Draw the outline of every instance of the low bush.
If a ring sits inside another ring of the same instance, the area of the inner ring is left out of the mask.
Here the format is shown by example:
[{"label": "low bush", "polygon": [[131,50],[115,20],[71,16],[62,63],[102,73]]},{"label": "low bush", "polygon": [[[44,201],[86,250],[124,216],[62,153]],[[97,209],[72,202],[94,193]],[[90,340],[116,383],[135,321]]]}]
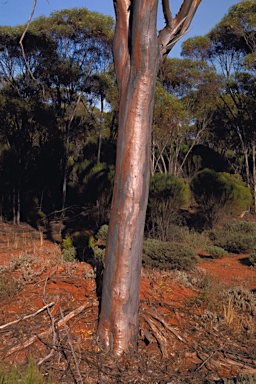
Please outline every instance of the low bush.
[{"label": "low bush", "polygon": [[199,207],[199,211],[205,222],[210,227],[219,220],[221,216],[226,215],[241,214],[242,211],[246,210],[250,207],[252,200],[252,196],[250,190],[243,181],[240,175],[226,173],[224,172],[219,172],[219,173],[209,169],[204,169],[196,174],[192,180],[190,186],[192,192],[195,200]]},{"label": "low bush", "polygon": [[184,270],[188,271],[193,269],[196,265],[197,259],[196,255],[193,249],[186,245],[178,243],[172,242],[162,242],[158,240],[152,239],[146,239],[143,244],[143,251],[142,256],[143,264],[146,266],[162,269],[171,269]]},{"label": "low bush", "polygon": [[2,301],[10,298],[17,294],[18,290],[19,291],[22,286],[20,280],[16,280],[14,277],[10,277],[9,279],[5,276],[0,276],[0,300]]},{"label": "low bush", "polygon": [[7,369],[3,368],[5,367],[0,367],[0,383],[3,384],[14,384],[18,383],[23,384],[44,384],[48,383],[48,384],[52,383],[52,380],[50,379],[45,378],[43,374],[40,371],[36,364],[31,360],[28,365],[25,371],[23,371],[18,367],[13,366],[13,365]]},{"label": "low bush", "polygon": [[220,247],[216,246],[209,246],[206,248],[206,252],[208,252],[211,257],[215,259],[218,259],[224,257],[226,254],[227,256],[227,251],[224,249]]},{"label": "low bush", "polygon": [[256,236],[256,223],[251,221],[237,221],[231,220],[233,221],[226,221],[223,225],[223,230],[238,234],[248,234]]},{"label": "low bush", "polygon": [[222,248],[231,253],[246,253],[251,252],[254,247],[256,243],[256,236],[249,233],[247,234],[242,232],[238,233],[231,230],[213,230],[209,232],[209,236],[214,245]]},{"label": "low bush", "polygon": [[191,229],[186,226],[176,225],[175,226],[174,224],[170,226],[170,230],[168,236],[168,241],[170,242],[174,241],[174,242],[186,244],[194,249],[201,249],[211,244],[209,237],[207,232],[202,232],[200,233],[194,230],[193,228]]},{"label": "low bush", "polygon": [[256,266],[256,247],[254,247],[254,249],[251,253],[249,257],[249,261],[251,262],[253,266]]},{"label": "low bush", "polygon": [[71,236],[68,236],[64,238],[62,244],[62,256],[63,260],[67,262],[71,262],[75,260],[76,256],[76,250],[74,246],[73,247],[73,242]]},{"label": "low bush", "polygon": [[177,177],[171,174],[163,174],[157,173],[151,178],[150,183],[149,198],[147,210],[146,228],[151,237],[153,237],[163,241],[168,241],[170,229],[177,217],[178,210],[188,203],[189,195],[189,188],[187,184],[185,184],[184,180]]}]

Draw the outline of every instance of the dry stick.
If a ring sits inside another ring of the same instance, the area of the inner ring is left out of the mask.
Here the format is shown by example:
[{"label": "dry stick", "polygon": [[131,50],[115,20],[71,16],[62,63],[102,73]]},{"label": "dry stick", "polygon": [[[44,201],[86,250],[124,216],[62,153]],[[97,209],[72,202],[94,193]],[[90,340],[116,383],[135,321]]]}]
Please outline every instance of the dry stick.
[{"label": "dry stick", "polygon": [[38,81],[34,76],[27,61],[25,53],[23,44],[23,40],[27,32],[36,8],[37,0],[34,0],[32,10],[28,19],[26,27],[22,34],[22,35],[19,42],[20,46],[21,46],[22,54],[24,60],[29,73],[32,79],[38,83]]},{"label": "dry stick", "polygon": [[203,362],[194,370],[197,371],[200,369],[213,357],[220,349],[219,349],[213,352],[208,356],[206,357],[208,358],[202,359],[199,355],[198,353],[199,358],[203,360]]},{"label": "dry stick", "polygon": [[[37,365],[41,365],[45,360],[47,360],[53,355],[56,348],[57,332],[56,334],[55,324],[55,320],[49,308],[47,306],[47,312],[51,322],[51,329],[53,334],[53,338],[51,350],[49,354],[40,360],[37,364]],[[49,277],[47,277],[45,281],[43,292],[43,300],[45,304],[47,304],[46,295],[46,288]]]},{"label": "dry stick", "polygon": [[149,315],[156,319],[160,322],[171,332],[177,337],[180,341],[185,342],[185,341],[177,332],[173,327],[169,326],[166,322],[158,313],[154,312],[148,312]]},{"label": "dry stick", "polygon": [[37,311],[29,315],[23,317],[19,319],[5,324],[0,326],[0,330],[1,330],[8,327],[9,326],[14,324],[19,323],[19,322],[29,318],[34,317],[45,310],[46,309],[53,306],[55,303],[56,302],[51,302],[43,307]]},{"label": "dry stick", "polygon": [[68,342],[70,346],[73,358],[74,358],[76,368],[78,376],[79,376],[80,383],[83,384],[83,380],[80,369],[76,356],[73,345],[68,328],[64,319],[63,312],[60,306],[60,311],[64,326],[65,331],[68,338]]},{"label": "dry stick", "polygon": [[155,337],[157,340],[160,346],[161,351],[164,359],[168,357],[168,353],[167,346],[168,344],[166,339],[151,319],[144,315],[141,315],[150,326],[153,332]]},{"label": "dry stick", "polygon": [[[45,331],[39,334],[40,335],[35,335],[28,340],[22,345],[15,347],[14,347],[7,352],[6,357],[7,357],[16,352],[26,348],[37,340],[42,338],[50,334],[52,330],[52,326]],[[65,324],[63,323],[68,321],[80,313],[85,309],[90,308],[91,304],[86,303],[77,308],[73,311],[71,312],[62,319],[57,322],[56,327],[57,329],[64,325]]]}]

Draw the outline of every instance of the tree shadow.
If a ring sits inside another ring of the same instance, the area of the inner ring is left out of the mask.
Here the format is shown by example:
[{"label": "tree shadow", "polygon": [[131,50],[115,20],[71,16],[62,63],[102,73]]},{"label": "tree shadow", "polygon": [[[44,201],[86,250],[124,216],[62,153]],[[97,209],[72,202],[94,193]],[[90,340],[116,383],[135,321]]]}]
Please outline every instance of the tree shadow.
[{"label": "tree shadow", "polygon": [[249,259],[249,257],[243,257],[245,258],[240,258],[239,261],[242,265],[247,266],[251,266],[253,265]]}]

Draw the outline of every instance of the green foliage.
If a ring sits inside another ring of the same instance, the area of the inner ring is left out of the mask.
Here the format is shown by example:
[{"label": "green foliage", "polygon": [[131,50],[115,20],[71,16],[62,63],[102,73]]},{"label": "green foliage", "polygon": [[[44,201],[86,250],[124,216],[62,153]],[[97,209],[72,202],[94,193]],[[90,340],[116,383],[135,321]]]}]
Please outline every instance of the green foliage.
[{"label": "green foliage", "polygon": [[105,242],[106,244],[108,232],[108,225],[104,224],[106,225],[102,225],[98,231],[95,237],[96,237],[97,241],[98,241],[104,244]]},{"label": "green foliage", "polygon": [[253,266],[256,266],[256,248],[255,246],[253,250],[250,254],[249,259]]},{"label": "green foliage", "polygon": [[17,384],[15,383],[24,384],[44,384],[48,383],[48,384],[52,383],[52,379],[46,379],[40,371],[36,364],[31,359],[25,371],[21,372],[23,371],[18,367],[14,366],[7,367],[9,368],[7,369],[3,367],[0,367],[0,384]]},{"label": "green foliage", "polygon": [[71,262],[75,260],[76,256],[76,250],[74,246],[73,247],[73,242],[71,236],[67,236],[63,239],[62,244],[62,254],[63,260],[67,262]]},{"label": "green foliage", "polygon": [[254,236],[256,236],[256,223],[252,221],[248,221],[242,220],[244,221],[238,221],[230,220],[223,223],[223,230],[231,232],[235,234],[246,234]]},{"label": "green foliage", "polygon": [[238,214],[250,207],[252,200],[252,196],[248,187],[246,187],[240,175],[233,175],[226,173],[219,172],[219,173],[209,169],[204,169],[196,174],[192,180],[190,186],[191,190],[193,193],[195,200],[199,207],[201,214],[205,219],[207,223],[211,226],[218,221],[223,214],[233,215],[231,214]]},{"label": "green foliage", "polygon": [[194,230],[193,228],[191,229],[184,225],[176,225],[174,224],[170,226],[170,233],[169,231],[168,241],[173,241],[185,244],[189,246],[194,249],[200,249],[204,248],[210,244],[209,236],[208,236],[207,232],[202,232],[200,233]]},{"label": "green foliage", "polygon": [[226,254],[227,256],[227,251],[224,249],[220,247],[216,246],[210,246],[206,248],[206,250],[212,258],[216,259],[216,258],[218,259],[224,257]]},{"label": "green foliage", "polygon": [[244,374],[242,373],[237,376],[237,377],[230,379],[224,378],[223,380],[223,384],[255,384],[256,382],[256,375],[254,374]]},{"label": "green foliage", "polygon": [[150,185],[148,209],[147,220],[147,225],[150,230],[152,237],[160,239],[164,241],[168,240],[168,236],[170,231],[170,227],[175,218],[175,215],[181,207],[188,203],[189,195],[189,189],[183,180],[171,174],[163,174],[157,173],[150,179]]},{"label": "green foliage", "polygon": [[238,222],[228,222],[224,224],[223,229],[217,229],[209,231],[209,236],[214,245],[224,248],[226,251],[234,253],[246,253],[252,251],[256,243],[256,224],[252,222],[240,221],[242,222],[236,221]]},{"label": "green foliage", "polygon": [[158,240],[152,239],[146,239],[143,244],[143,249],[142,258],[144,265],[154,268],[165,269],[171,269],[184,270],[188,271],[193,269],[195,267],[197,260],[196,255],[192,248],[186,245],[178,243],[170,242],[163,242]]}]

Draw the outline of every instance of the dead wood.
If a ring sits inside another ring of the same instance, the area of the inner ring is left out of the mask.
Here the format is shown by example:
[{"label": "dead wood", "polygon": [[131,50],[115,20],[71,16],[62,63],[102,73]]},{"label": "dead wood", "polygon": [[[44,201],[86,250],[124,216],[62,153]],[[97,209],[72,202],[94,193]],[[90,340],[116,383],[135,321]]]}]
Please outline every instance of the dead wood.
[{"label": "dead wood", "polygon": [[[45,337],[49,335],[52,331],[52,327],[49,327],[46,331],[39,333],[41,334],[35,335],[33,336],[21,345],[13,347],[8,352],[7,350],[6,357],[7,357],[11,355],[16,352],[17,352],[26,348],[32,344],[36,341]],[[77,308],[73,311],[68,314],[62,319],[57,322],[56,327],[57,329],[65,325],[63,324],[67,322],[70,320],[74,317],[81,313],[82,311],[91,307],[91,304],[86,303]],[[96,305],[94,304],[92,304],[92,305]]]},{"label": "dead wood", "polygon": [[169,356],[168,351],[168,346],[169,344],[167,338],[159,328],[153,321],[153,320],[148,317],[149,316],[142,315],[142,316],[147,323],[148,323],[151,328],[154,335],[154,336],[159,344],[160,348],[163,358],[167,358]]},{"label": "dead wood", "polygon": [[174,328],[168,325],[161,315],[155,311],[154,312],[150,311],[151,312],[147,311],[148,314],[152,317],[159,321],[159,322],[163,324],[163,326],[176,336],[180,341],[185,342],[186,340],[182,338]]},{"label": "dead wood", "polygon": [[29,315],[27,315],[16,320],[2,325],[0,326],[0,330],[7,328],[10,326],[11,326],[20,322],[21,321],[28,319],[32,317],[34,317],[48,308],[52,307],[52,306],[56,303],[52,302],[48,304],[41,308],[37,311]]}]

